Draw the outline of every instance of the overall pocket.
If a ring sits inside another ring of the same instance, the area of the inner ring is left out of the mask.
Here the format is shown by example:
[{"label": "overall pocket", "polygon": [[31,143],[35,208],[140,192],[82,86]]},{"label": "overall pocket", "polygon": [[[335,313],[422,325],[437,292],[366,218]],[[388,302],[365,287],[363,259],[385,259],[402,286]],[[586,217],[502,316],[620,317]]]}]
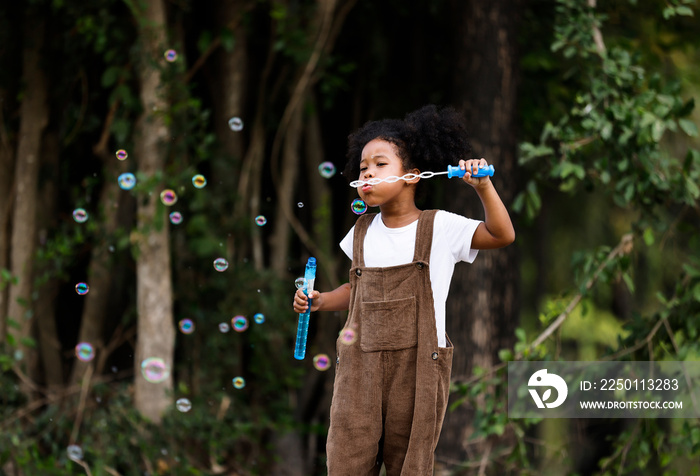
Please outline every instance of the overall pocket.
[{"label": "overall pocket", "polygon": [[368,352],[387,350],[397,350],[409,348],[417,345],[416,300],[414,296],[388,301],[370,302],[362,302],[360,316],[361,321],[360,346],[363,351]]}]

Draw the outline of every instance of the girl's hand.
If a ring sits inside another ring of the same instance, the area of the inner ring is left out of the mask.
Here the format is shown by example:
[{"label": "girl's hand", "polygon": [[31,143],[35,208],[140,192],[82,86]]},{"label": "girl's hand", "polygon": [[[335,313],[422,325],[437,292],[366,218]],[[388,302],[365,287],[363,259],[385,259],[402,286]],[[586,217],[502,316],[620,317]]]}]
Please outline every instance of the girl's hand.
[{"label": "girl's hand", "polygon": [[[293,308],[296,314],[302,313],[308,310],[308,298],[301,289],[297,289],[297,290],[294,296]],[[309,296],[312,300],[311,312],[317,311],[322,303],[321,294],[318,290],[313,290]]]},{"label": "girl's hand", "polygon": [[484,167],[488,166],[487,161],[483,158],[479,159],[459,160],[459,165],[461,169],[466,170],[466,172],[462,179],[464,181],[474,187],[485,183],[490,180],[489,176],[476,178],[472,177],[472,173],[476,173],[480,167]]}]

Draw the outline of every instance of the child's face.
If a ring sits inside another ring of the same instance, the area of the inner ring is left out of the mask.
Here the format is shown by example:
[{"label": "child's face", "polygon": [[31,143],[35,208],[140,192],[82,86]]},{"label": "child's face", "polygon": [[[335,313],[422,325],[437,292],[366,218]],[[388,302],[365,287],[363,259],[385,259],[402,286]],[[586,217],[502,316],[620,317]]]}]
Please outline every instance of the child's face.
[{"label": "child's face", "polygon": [[[385,178],[391,176],[401,176],[407,173],[401,159],[397,154],[397,150],[394,144],[380,139],[374,139],[366,144],[362,152],[360,166],[360,173],[359,180],[366,181],[373,178]],[[407,189],[405,181],[399,180],[393,183],[382,182],[375,185],[364,185],[358,188],[358,195],[370,206],[379,206]]]}]

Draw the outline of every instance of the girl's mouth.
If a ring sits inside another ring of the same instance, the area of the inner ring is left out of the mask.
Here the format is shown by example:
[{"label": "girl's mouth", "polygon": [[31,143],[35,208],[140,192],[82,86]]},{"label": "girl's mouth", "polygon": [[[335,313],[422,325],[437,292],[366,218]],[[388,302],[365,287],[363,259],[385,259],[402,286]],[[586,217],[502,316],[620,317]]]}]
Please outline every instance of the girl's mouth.
[{"label": "girl's mouth", "polygon": [[369,184],[365,184],[362,188],[361,190],[364,192],[365,192],[369,191],[372,187],[373,186]]}]

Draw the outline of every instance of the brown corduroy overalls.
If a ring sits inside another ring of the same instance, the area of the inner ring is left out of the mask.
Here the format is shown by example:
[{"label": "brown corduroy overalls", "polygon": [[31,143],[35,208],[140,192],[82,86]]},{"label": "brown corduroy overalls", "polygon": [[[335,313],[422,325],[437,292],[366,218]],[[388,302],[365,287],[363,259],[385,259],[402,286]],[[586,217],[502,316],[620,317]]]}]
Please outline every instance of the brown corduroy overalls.
[{"label": "brown corduroy overalls", "polygon": [[355,330],[357,338],[350,346],[338,339],[336,373],[330,415],[330,427],[327,443],[328,476],[353,476],[378,475],[383,461],[389,476],[420,476],[433,474],[434,453],[442,425],[448,399],[453,347],[448,337],[448,348],[438,348],[429,265],[435,210],[421,212],[417,227],[414,256],[412,263],[382,268],[365,267],[363,249],[365,234],[375,214],[361,216],[356,223],[354,232],[353,259],[350,275],[351,290],[350,309],[346,327]]}]

